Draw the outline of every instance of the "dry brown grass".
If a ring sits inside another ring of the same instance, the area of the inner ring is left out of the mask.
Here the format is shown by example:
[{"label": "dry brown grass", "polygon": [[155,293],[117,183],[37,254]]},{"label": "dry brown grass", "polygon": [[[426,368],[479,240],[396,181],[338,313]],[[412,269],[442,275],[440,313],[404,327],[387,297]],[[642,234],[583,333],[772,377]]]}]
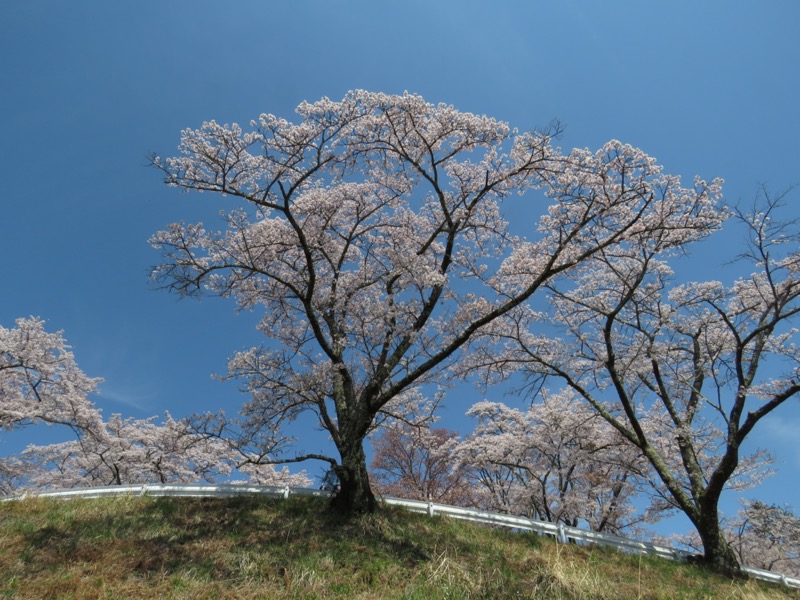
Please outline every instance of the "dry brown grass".
[{"label": "dry brown grass", "polygon": [[316,500],[264,501],[249,498],[216,499],[118,498],[68,501],[34,499],[0,504],[0,595],[15,598],[177,598],[406,598],[410,599],[515,598],[602,599],[724,598],[761,599],[800,598],[799,592],[752,582],[732,582],[702,571],[698,567],[620,554],[608,549],[560,544],[535,536],[484,528],[460,521],[409,514],[389,508],[374,515],[342,520],[325,513],[323,504]]}]

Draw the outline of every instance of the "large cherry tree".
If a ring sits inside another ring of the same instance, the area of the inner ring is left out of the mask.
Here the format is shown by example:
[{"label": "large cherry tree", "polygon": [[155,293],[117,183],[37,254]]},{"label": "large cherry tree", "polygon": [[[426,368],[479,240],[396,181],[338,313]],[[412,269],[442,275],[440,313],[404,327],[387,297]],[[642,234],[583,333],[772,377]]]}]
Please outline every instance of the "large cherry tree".
[{"label": "large cherry tree", "polygon": [[796,325],[800,311],[800,257],[796,224],[777,218],[779,201],[766,197],[753,211],[732,211],[733,220],[748,233],[736,250],[747,274],[727,284],[719,281],[679,283],[673,274],[673,265],[680,265],[671,231],[637,238],[594,254],[567,277],[547,284],[551,305],[547,324],[555,334],[543,334],[540,316],[530,312],[496,328],[496,335],[507,340],[504,353],[484,357],[484,372],[505,373],[523,366],[530,376],[558,380],[578,395],[648,459],[664,498],[689,517],[702,541],[705,562],[724,572],[738,573],[738,560],[720,525],[719,502],[725,488],[753,485],[763,473],[763,456],[742,454],[742,445],[760,421],[800,393],[800,350],[796,345]]},{"label": "large cherry tree", "polygon": [[[733,519],[723,519],[724,534],[742,564],[751,567],[763,569],[795,577],[800,577],[800,518],[796,517],[790,507],[766,504],[762,502],[740,499],[742,507]],[[702,552],[704,545],[695,531],[683,536],[673,536],[664,540],[669,544],[678,544],[696,552]]]},{"label": "large cherry tree", "polygon": [[[332,504],[343,512],[374,510],[364,450],[364,438],[385,418],[404,418],[404,396],[445,379],[449,368],[464,358],[469,340],[486,325],[515,310],[557,276],[629,238],[656,231],[688,240],[717,225],[718,184],[699,181],[689,188],[655,170],[652,159],[634,148],[612,141],[595,156],[583,150],[565,154],[551,144],[551,132],[519,132],[494,119],[428,103],[419,96],[354,91],[339,101],[326,99],[298,106],[298,123],[264,113],[248,129],[211,121],[183,131],[178,156],[152,159],[172,187],[220,194],[229,205],[216,225],[174,223],[151,239],[163,257],[153,276],[159,283],[183,295],[208,294],[234,297],[240,308],[263,311],[260,329],[266,344],[233,356],[228,374],[244,379],[250,398],[233,430],[228,416],[210,416],[207,428],[222,435],[235,430],[236,442],[264,461],[283,462],[317,459],[329,462],[342,484]],[[292,450],[283,443],[283,425],[309,411],[332,438],[338,456]],[[520,205],[524,228],[510,229],[503,206],[511,201]],[[510,197],[538,190],[521,201]]]}]

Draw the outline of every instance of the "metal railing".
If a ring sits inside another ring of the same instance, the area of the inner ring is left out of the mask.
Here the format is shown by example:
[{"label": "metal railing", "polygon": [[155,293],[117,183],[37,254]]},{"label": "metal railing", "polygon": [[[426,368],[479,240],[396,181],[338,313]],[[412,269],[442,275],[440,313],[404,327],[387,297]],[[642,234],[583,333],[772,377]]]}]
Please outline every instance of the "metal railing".
[{"label": "metal railing", "polygon": [[[522,517],[423,501],[402,499],[386,496],[381,498],[386,505],[399,506],[413,512],[424,513],[430,516],[441,515],[483,524],[499,526],[551,536],[563,543],[570,541],[611,546],[628,553],[655,556],[671,560],[684,560],[693,554],[682,550],[642,541],[638,541],[594,531]],[[93,498],[132,495],[193,497],[220,497],[253,496],[288,499],[292,496],[330,497],[329,491],[307,488],[238,484],[140,484],[27,492],[20,495],[3,498],[4,501],[17,500],[29,497]],[[743,566],[743,570],[753,578],[800,589],[800,579],[761,569]]]}]

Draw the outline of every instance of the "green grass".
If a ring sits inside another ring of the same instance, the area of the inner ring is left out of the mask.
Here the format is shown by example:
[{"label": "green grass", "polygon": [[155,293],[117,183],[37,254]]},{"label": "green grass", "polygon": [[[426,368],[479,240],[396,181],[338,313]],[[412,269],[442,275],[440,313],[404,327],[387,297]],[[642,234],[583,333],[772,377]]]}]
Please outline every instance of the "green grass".
[{"label": "green grass", "polygon": [[431,518],[387,507],[374,515],[343,519],[328,514],[320,499],[264,500],[252,498],[214,499],[125,497],[110,499],[84,500],[29,499],[0,504],[0,598],[192,598],[402,598],[413,599],[522,598],[607,599],[628,598],[800,598],[799,592],[754,581],[729,581],[693,566],[622,554],[606,548],[558,544],[547,538],[489,528],[441,517]]}]

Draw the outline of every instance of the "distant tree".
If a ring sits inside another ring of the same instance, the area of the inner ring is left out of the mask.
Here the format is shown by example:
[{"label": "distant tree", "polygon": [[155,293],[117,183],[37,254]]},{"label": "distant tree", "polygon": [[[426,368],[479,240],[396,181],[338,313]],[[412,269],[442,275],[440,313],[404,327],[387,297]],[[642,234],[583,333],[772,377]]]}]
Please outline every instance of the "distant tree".
[{"label": "distant tree", "polygon": [[[0,428],[11,430],[38,423],[68,427],[80,439],[102,428],[102,416],[88,397],[97,390],[100,379],[87,377],[79,368],[61,332],[50,333],[45,330],[45,322],[37,317],[16,319],[15,327],[7,328],[0,325]],[[1,458],[0,463],[0,494],[10,494],[24,474],[24,465],[17,458]]]},{"label": "distant tree", "polygon": [[43,320],[31,317],[17,319],[15,328],[7,329],[0,325],[0,427],[9,430],[35,423],[59,424],[74,430],[79,437],[99,428],[102,418],[88,396],[96,391],[100,379],[87,377],[78,367],[61,332],[47,333]]},{"label": "distant tree", "polygon": [[473,502],[466,467],[458,464],[453,453],[458,441],[458,433],[442,428],[431,428],[427,426],[412,426],[405,423],[397,423],[386,427],[372,441],[374,455],[370,465],[376,490],[379,494],[460,506],[470,506]]},{"label": "distant tree", "polygon": [[[158,482],[190,482],[199,479],[213,481],[216,476],[227,475],[239,464],[227,444],[193,432],[187,419],[177,421],[167,414],[162,425],[154,423],[155,417],[139,420],[114,415],[106,422],[88,395],[96,392],[100,379],[87,377],[78,367],[61,333],[48,333],[41,318],[17,319],[14,329],[0,328],[0,427],[14,429],[37,423],[64,425],[75,433],[75,440],[44,446],[30,445],[21,455],[0,459],[0,493],[9,494],[22,489]],[[243,472],[256,482],[306,486],[311,481],[303,474],[294,476],[266,465],[246,467]]]},{"label": "distant tree", "polygon": [[308,488],[314,483],[304,470],[298,473],[293,473],[285,466],[280,469],[271,464],[245,463],[239,467],[238,471],[247,476],[247,480],[238,483],[271,486],[300,487]]},{"label": "distant tree", "polygon": [[[718,184],[699,181],[690,189],[654,170],[650,156],[614,141],[593,157],[583,150],[565,154],[551,145],[552,133],[513,132],[505,123],[426,102],[420,97],[354,91],[338,102],[326,99],[298,106],[298,125],[272,115],[261,115],[250,131],[212,121],[182,133],[179,157],[152,159],[171,186],[225,195],[235,206],[222,214],[222,231],[179,223],[153,236],[152,243],[162,251],[162,262],[152,273],[156,281],[186,297],[204,293],[235,298],[240,308],[264,310],[259,329],[269,340],[268,345],[236,354],[229,363],[229,376],[244,379],[251,397],[238,420],[211,414],[200,428],[230,438],[262,462],[286,463],[313,459],[328,461],[341,483],[332,505],[343,512],[374,510],[375,502],[368,478],[364,440],[386,418],[403,415],[403,396],[427,384],[447,383],[447,368],[460,363],[474,334],[502,316],[513,312],[555,278],[600,252],[609,252],[627,240],[655,231],[687,241],[718,225]],[[288,451],[283,425],[308,410],[329,433],[339,455]],[[500,208],[505,198],[538,189],[552,202],[530,217],[530,241],[514,237]]]},{"label": "distant tree", "polygon": [[738,573],[738,560],[721,527],[718,506],[723,489],[755,484],[765,472],[763,456],[741,456],[742,443],[762,419],[800,392],[800,349],[795,343],[800,300],[800,257],[796,224],[775,218],[779,199],[764,198],[763,206],[748,212],[734,211],[735,220],[747,229],[747,243],[739,258],[753,271],[729,286],[717,281],[677,284],[667,259],[682,252],[687,241],[681,232],[664,229],[592,255],[566,278],[548,282],[552,309],[547,314],[548,327],[557,331],[554,335],[537,334],[542,319],[531,311],[496,328],[495,335],[506,343],[505,350],[484,358],[483,370],[499,373],[522,368],[535,380],[544,377],[560,381],[578,395],[648,459],[665,498],[689,517],[702,540],[705,562],[723,572]]},{"label": "distant tree", "polygon": [[552,522],[562,522],[573,527],[585,522],[594,530],[616,533],[654,517],[652,513],[640,514],[634,509],[633,501],[643,482],[643,473],[648,466],[636,448],[627,443],[613,428],[569,392],[546,396],[523,412],[495,402],[479,402],[467,413],[479,419],[475,429],[459,446],[456,453],[462,462],[471,465],[477,484],[485,490],[484,497],[490,508]]},{"label": "distant tree", "polygon": [[231,467],[225,460],[225,445],[193,434],[185,422],[174,420],[168,413],[162,426],[155,424],[153,419],[123,419],[120,414],[115,414],[91,435],[67,442],[43,446],[30,445],[19,457],[27,463],[26,484],[33,488],[152,483],[191,482],[199,479],[213,481],[216,475],[229,475]]},{"label": "distant tree", "polygon": [[24,477],[24,466],[17,457],[4,457],[0,459],[0,496],[12,495],[18,487],[20,482]]},{"label": "distant tree", "polygon": [[[228,477],[237,465],[228,445],[221,441],[195,433],[186,419],[176,421],[168,413],[161,424],[155,424],[155,417],[144,419],[124,419],[116,413],[98,430],[72,441],[43,446],[31,445],[19,456],[14,458],[17,475],[17,488],[34,489],[157,483],[191,483],[200,480],[214,483],[219,477]],[[242,472],[253,483],[268,485],[307,485],[311,482],[304,474],[292,475],[286,472],[279,472],[269,465],[260,466],[246,465]]]},{"label": "distant tree", "polygon": [[786,506],[769,505],[759,501],[743,501],[743,507],[727,529],[727,535],[742,564],[794,576],[800,578],[800,519]]}]

